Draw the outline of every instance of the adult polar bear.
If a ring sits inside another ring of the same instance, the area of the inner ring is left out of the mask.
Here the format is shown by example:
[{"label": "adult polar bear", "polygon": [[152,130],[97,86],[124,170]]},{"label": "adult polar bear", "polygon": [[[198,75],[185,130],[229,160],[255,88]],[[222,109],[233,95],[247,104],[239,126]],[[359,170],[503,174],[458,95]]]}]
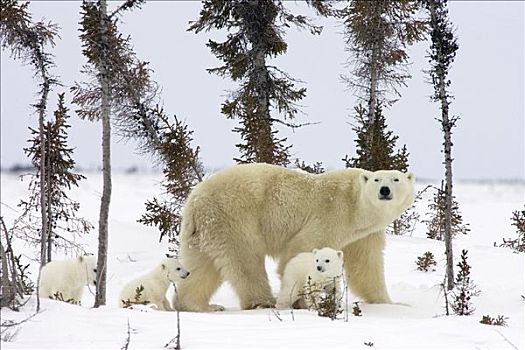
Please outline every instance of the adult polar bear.
[{"label": "adult polar bear", "polygon": [[239,297],[242,309],[273,307],[275,303],[265,269],[265,257],[268,255],[278,259],[278,272],[281,277],[288,261],[299,253],[311,251],[315,248],[330,247],[344,252],[346,278],[351,289],[356,295],[371,303],[390,303],[384,277],[383,254],[385,243],[384,229],[414,202],[414,174],[390,170],[372,172],[360,169],[348,169],[332,171],[316,175],[272,165],[256,163],[232,166],[215,174],[196,186],[187,199],[183,212],[180,255],[182,264],[192,273],[192,277],[179,284],[177,299],[174,303],[180,310],[195,311],[208,311],[221,310],[220,306],[209,304],[210,298],[224,280],[230,282]]}]

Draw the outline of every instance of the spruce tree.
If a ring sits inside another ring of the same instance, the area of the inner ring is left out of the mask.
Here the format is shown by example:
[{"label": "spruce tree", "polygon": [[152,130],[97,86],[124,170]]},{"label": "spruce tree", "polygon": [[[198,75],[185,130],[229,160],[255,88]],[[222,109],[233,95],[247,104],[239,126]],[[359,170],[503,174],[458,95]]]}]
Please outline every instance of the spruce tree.
[{"label": "spruce tree", "polygon": [[150,104],[156,99],[156,86],[150,79],[150,72],[146,63],[138,60],[132,49],[129,37],[124,37],[119,33],[117,25],[118,17],[125,11],[139,7],[145,0],[128,0],[110,14],[108,13],[106,0],[99,0],[95,2],[83,0],[80,36],[83,47],[83,53],[87,59],[87,63],[81,71],[96,82],[76,83],[72,90],[74,94],[73,102],[81,106],[77,112],[80,117],[95,121],[102,121],[102,162],[103,186],[99,219],[98,276],[95,307],[105,304],[108,228],[109,208],[112,188],[110,151],[111,129],[112,122],[123,137],[134,137],[145,151],[150,151],[159,145],[155,122],[149,119]]},{"label": "spruce tree", "polygon": [[[407,51],[408,46],[423,39],[426,31],[426,25],[425,21],[417,17],[421,6],[419,2],[407,0],[394,1],[386,0],[354,0],[348,2],[347,6],[338,12],[339,17],[343,20],[346,44],[346,50],[350,53],[352,58],[347,61],[347,65],[350,69],[350,73],[341,77],[347,84],[366,105],[366,122],[372,124],[379,104],[388,105],[392,100],[387,97],[391,95],[400,96],[398,88],[406,85],[406,80],[411,77],[407,69],[409,57]],[[373,139],[368,142],[373,143]]]},{"label": "spruce tree", "polygon": [[[53,56],[46,51],[45,47],[49,45],[54,46],[54,40],[57,35],[58,26],[56,24],[39,22],[33,24],[27,9],[29,2],[21,3],[15,0],[2,0],[0,4],[0,42],[2,48],[9,48],[12,56],[32,66],[40,88],[38,102],[33,105],[38,115],[39,129],[41,141],[41,154],[45,154],[44,129],[48,97],[50,91],[53,85],[57,84],[57,79],[50,73],[53,66]],[[48,236],[46,230],[48,226],[47,219],[47,211],[44,193],[45,165],[45,156],[41,160],[39,177],[41,189],[40,206],[41,210],[40,241],[40,268],[45,264],[46,260],[47,245],[46,240]],[[37,295],[37,312],[40,310],[40,299]],[[38,282],[37,284],[37,294],[38,296]]]},{"label": "spruce tree", "polygon": [[[208,69],[208,72],[230,78],[235,82],[239,82],[240,87],[232,93],[222,106],[221,111],[227,118],[240,120],[240,126],[233,130],[241,135],[242,142],[237,145],[242,156],[235,159],[238,163],[257,162],[285,165],[289,163],[289,146],[285,145],[286,139],[278,137],[275,124],[282,124],[294,128],[300,126],[294,122],[299,111],[297,104],[306,94],[306,88],[295,88],[297,81],[281,70],[268,64],[268,59],[285,53],[288,48],[283,36],[285,29],[291,25],[309,29],[314,34],[319,34],[322,28],[312,25],[305,16],[291,14],[285,7],[282,0],[237,0],[233,1],[215,0],[205,0],[198,20],[190,24],[189,30],[197,33],[214,28],[218,30],[226,29],[229,34],[225,42],[209,41],[207,45],[215,56],[225,63],[220,67]],[[320,1],[314,1],[310,3],[322,14],[328,14],[328,7]]]},{"label": "spruce tree", "polygon": [[[446,195],[443,180],[440,188],[435,188],[435,195],[431,198],[428,206],[429,210],[429,217],[425,220],[423,220],[427,227],[427,238],[443,241],[445,238],[446,227],[445,222],[446,218],[445,213],[447,209],[446,204]],[[451,220],[450,232],[452,238],[456,237],[459,234],[466,234],[470,231],[468,223],[464,223],[458,204],[454,197],[452,197],[452,205],[450,214]]]},{"label": "spruce tree", "polygon": [[[74,172],[75,162],[73,158],[73,149],[68,146],[68,136],[67,132],[70,126],[67,122],[68,117],[68,110],[64,104],[64,93],[58,95],[58,106],[54,113],[55,120],[46,122],[43,131],[45,147],[44,157],[42,153],[40,130],[29,128],[33,138],[29,140],[30,146],[24,149],[25,153],[30,157],[37,174],[33,176],[29,186],[30,196],[27,201],[23,201],[19,204],[23,209],[25,219],[33,229],[19,230],[18,235],[28,243],[36,246],[40,245],[40,238],[36,228],[36,223],[31,223],[36,218],[31,213],[40,211],[41,190],[45,199],[47,219],[46,262],[52,261],[52,250],[61,250],[68,254],[74,253],[79,254],[85,253],[83,247],[76,242],[77,237],[89,233],[93,226],[85,219],[77,216],[80,204],[69,197],[67,192],[73,187],[78,187],[81,180],[86,178],[82,175]],[[44,186],[40,186],[41,158],[45,159],[45,178],[43,182]]]},{"label": "spruce tree", "polygon": [[425,0],[423,2],[430,16],[431,41],[430,56],[430,77],[434,87],[434,93],[431,99],[440,104],[441,114],[438,120],[441,124],[444,138],[443,147],[445,171],[445,188],[444,192],[445,198],[444,224],[445,246],[445,250],[447,261],[447,289],[451,290],[454,285],[453,258],[452,244],[453,210],[452,151],[452,129],[456,124],[459,118],[455,116],[449,116],[450,101],[452,97],[448,90],[451,83],[448,77],[450,67],[454,60],[457,51],[459,47],[453,32],[452,26],[448,18],[447,0]]},{"label": "spruce tree", "polygon": [[[111,70],[107,72],[109,88],[111,92],[110,104],[112,125],[117,133],[125,139],[133,139],[138,143],[140,151],[152,157],[154,162],[162,166],[165,178],[161,184],[163,191],[162,195],[146,202],[146,212],[138,221],[147,225],[156,226],[160,232],[160,238],[167,237],[177,247],[178,233],[180,229],[180,210],[191,188],[203,178],[203,169],[198,156],[199,148],[193,149],[190,144],[192,131],[181,121],[176,118],[172,121],[157,103],[160,98],[158,84],[151,79],[151,70],[146,62],[139,60],[133,50],[130,37],[123,37],[118,30],[118,18],[124,11],[139,7],[145,1],[141,0],[128,0],[108,16],[106,39],[108,43],[107,61]],[[99,8],[93,4],[85,2],[83,6],[84,15],[82,35],[88,62],[82,71],[89,76],[99,76],[97,69],[97,55],[100,55],[100,47],[96,44],[100,37],[100,30],[98,26]],[[81,107],[77,112],[83,118],[91,120],[101,120],[101,102],[100,85],[80,81],[73,86],[74,97],[73,101]]]},{"label": "spruce tree", "polygon": [[[353,130],[357,132],[356,147],[356,157],[350,159],[347,154],[344,159],[346,167],[358,167],[373,171],[383,169],[392,169],[406,171],[408,167],[408,153],[406,145],[395,151],[395,145],[398,137],[387,129],[382,107],[388,106],[395,101],[389,99],[390,95],[400,96],[399,89],[410,76],[407,68],[408,60],[407,47],[424,38],[427,23],[417,17],[420,7],[420,3],[407,0],[398,1],[380,0],[375,1],[361,0],[352,0],[344,9],[337,11],[337,15],[343,20],[347,51],[351,53],[351,58],[346,63],[350,71],[348,75],[342,75],[343,80],[367,106],[358,105],[355,109],[356,113],[355,118],[357,124]],[[413,207],[387,229],[395,234],[402,234],[410,230],[419,217]]]}]

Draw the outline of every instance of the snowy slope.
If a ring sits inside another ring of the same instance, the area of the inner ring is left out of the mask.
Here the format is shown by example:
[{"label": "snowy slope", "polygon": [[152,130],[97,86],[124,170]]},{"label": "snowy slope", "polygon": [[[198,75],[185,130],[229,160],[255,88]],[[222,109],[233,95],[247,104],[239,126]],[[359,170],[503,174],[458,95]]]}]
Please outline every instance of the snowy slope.
[{"label": "snowy slope", "polygon": [[[227,306],[227,311],[219,313],[181,313],[182,331],[182,345],[183,349],[310,348],[370,348],[363,343],[373,343],[375,349],[523,349],[523,306],[524,257],[507,249],[493,247],[493,243],[514,234],[509,220],[512,211],[523,207],[525,196],[525,184],[457,183],[454,189],[464,217],[472,232],[453,241],[456,255],[463,249],[468,249],[473,279],[483,293],[472,300],[477,308],[473,316],[444,316],[443,299],[439,286],[444,276],[444,247],[442,243],[424,238],[424,225],[419,225],[412,236],[389,237],[386,252],[386,273],[389,290],[396,305],[361,305],[363,316],[331,321],[308,311],[282,312],[278,317],[268,310],[241,311],[234,293],[228,285],[223,286],[214,298],[214,302]],[[42,300],[43,311],[21,326],[10,342],[1,342],[2,349],[24,349],[51,348],[70,349],[121,348],[127,336],[127,323],[129,319],[131,330],[130,349],[161,349],[175,334],[176,313],[117,309],[117,295],[125,282],[155,265],[166,251],[166,243],[159,243],[157,231],[135,222],[144,211],[144,201],[158,193],[159,175],[132,175],[114,174],[110,218],[110,236],[108,278],[108,306],[92,310],[93,295],[86,291],[82,307],[46,300]],[[21,183],[15,175],[2,174],[1,183],[2,214],[9,225],[16,214],[12,208],[26,195],[27,182]],[[73,196],[81,202],[82,214],[97,223],[101,178],[99,174],[90,174]],[[414,260],[426,251],[432,251],[439,261],[436,271],[427,273],[416,271]],[[21,313],[2,309],[2,319],[20,320],[33,313],[35,302],[33,297]],[[478,322],[484,314],[508,316],[508,327],[485,326]],[[268,267],[274,292],[278,290],[279,283],[274,272],[275,264],[269,259]],[[96,232],[84,240],[93,253],[96,248]],[[17,251],[31,255],[31,248],[18,243]],[[424,214],[428,201],[424,200],[417,205]],[[358,300],[350,294],[349,302]],[[422,188],[427,184],[417,184]]]}]

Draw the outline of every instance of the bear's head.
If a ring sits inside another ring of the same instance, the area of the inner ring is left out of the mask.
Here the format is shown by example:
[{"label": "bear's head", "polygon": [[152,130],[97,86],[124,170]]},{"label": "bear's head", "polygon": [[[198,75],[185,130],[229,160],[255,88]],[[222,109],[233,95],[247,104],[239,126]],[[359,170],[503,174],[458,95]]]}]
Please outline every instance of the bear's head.
[{"label": "bear's head", "polygon": [[161,265],[161,269],[167,271],[167,277],[170,282],[177,282],[183,279],[187,278],[190,272],[186,271],[180,263],[178,259],[172,257],[168,257],[164,259]]},{"label": "bear's head", "polygon": [[362,183],[363,193],[366,201],[376,207],[384,209],[389,208],[400,214],[405,210],[413,203],[415,195],[414,190],[415,175],[412,173],[405,173],[395,170],[380,170],[375,172],[365,171],[359,176]]},{"label": "bear's head", "polygon": [[97,258],[93,255],[82,255],[77,258],[77,263],[79,264],[82,275],[85,276],[85,284],[88,285],[93,284],[91,285],[96,285],[97,275]]},{"label": "bear's head", "polygon": [[326,277],[336,277],[342,275],[343,263],[343,251],[338,251],[328,247],[325,247],[321,249],[313,249],[312,252],[314,255],[315,272],[316,271]]}]

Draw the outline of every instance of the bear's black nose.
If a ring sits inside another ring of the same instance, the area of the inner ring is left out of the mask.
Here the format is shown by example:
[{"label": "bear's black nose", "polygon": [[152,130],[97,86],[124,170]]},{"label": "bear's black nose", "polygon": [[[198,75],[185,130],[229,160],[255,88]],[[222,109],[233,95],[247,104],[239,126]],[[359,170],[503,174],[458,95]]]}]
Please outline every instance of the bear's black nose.
[{"label": "bear's black nose", "polygon": [[317,266],[317,270],[321,272],[322,271],[322,267],[321,266]]},{"label": "bear's black nose", "polygon": [[390,195],[390,191],[389,187],[385,186],[382,186],[380,189],[380,194],[385,197]]}]

